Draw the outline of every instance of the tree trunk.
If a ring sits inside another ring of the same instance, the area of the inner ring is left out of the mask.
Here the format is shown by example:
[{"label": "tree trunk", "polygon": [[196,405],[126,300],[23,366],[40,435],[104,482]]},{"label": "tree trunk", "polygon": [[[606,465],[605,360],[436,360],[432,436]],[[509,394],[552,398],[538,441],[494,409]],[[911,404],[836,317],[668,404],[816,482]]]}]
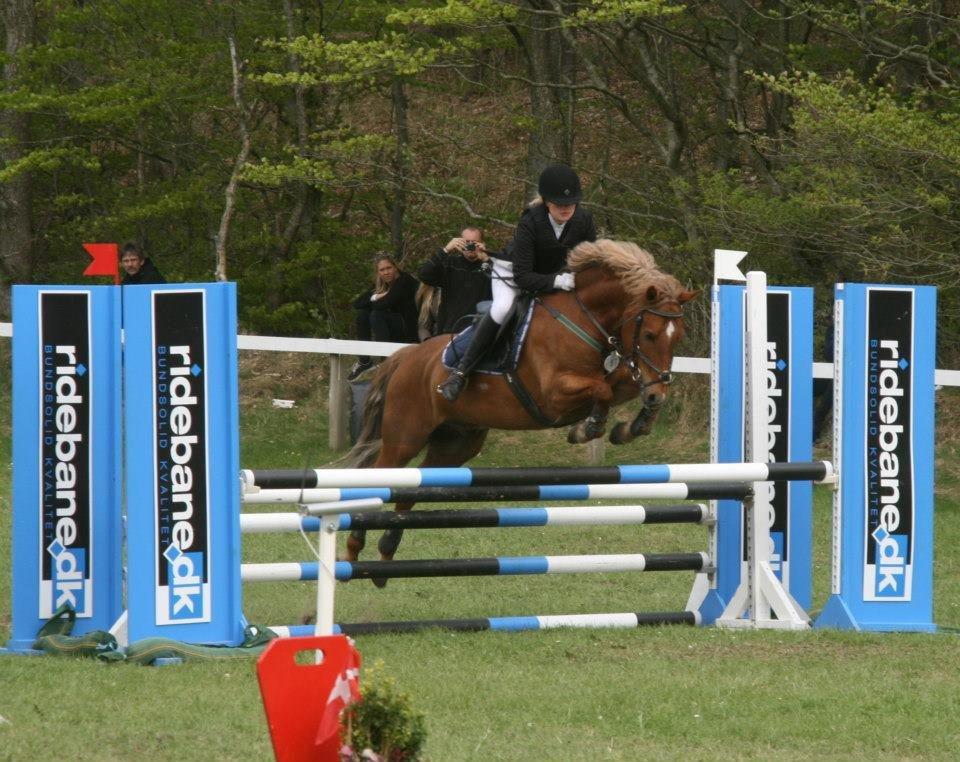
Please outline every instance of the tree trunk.
[{"label": "tree trunk", "polygon": [[404,249],[404,221],[407,203],[407,185],[409,174],[409,134],[407,120],[407,112],[408,104],[403,80],[399,77],[394,77],[391,90],[392,98],[393,126],[395,142],[395,151],[393,161],[393,193],[389,208],[390,216],[391,248],[397,257],[402,257]]},{"label": "tree trunk", "polygon": [[[14,283],[31,282],[33,268],[31,179],[29,173],[23,172],[0,185],[0,319],[10,315],[9,286]],[[34,0],[4,0],[2,8],[5,33],[5,63],[2,69],[2,85],[5,90],[13,90],[21,72],[18,55],[34,41],[36,22]],[[30,132],[29,116],[12,110],[0,111],[0,165],[8,167],[26,156]]]},{"label": "tree trunk", "polygon": [[575,79],[576,57],[572,46],[561,30],[562,17],[566,14],[566,3],[553,0],[527,0],[529,30],[527,59],[531,112],[534,122],[530,135],[527,158],[527,176],[533,183],[546,165],[555,162],[572,164],[574,139],[573,124],[575,99],[569,86]]},{"label": "tree trunk", "polygon": [[224,283],[227,279],[227,242],[236,204],[236,191],[240,173],[249,156],[251,141],[247,121],[247,110],[243,101],[242,86],[242,75],[234,38],[231,34],[228,40],[230,50],[233,85],[233,98],[236,109],[239,128],[241,136],[241,148],[235,160],[234,167],[225,191],[225,203],[216,240],[216,265],[215,280]]}]

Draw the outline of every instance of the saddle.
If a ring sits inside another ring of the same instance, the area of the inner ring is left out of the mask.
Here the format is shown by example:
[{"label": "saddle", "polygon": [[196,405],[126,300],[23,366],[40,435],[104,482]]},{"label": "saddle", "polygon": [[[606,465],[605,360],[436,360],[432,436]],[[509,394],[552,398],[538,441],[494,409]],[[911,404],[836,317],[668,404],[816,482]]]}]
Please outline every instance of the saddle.
[{"label": "saddle", "polygon": [[[532,319],[534,305],[534,294],[525,292],[519,295],[493,346],[485,355],[473,372],[494,375],[502,375],[516,370]],[[482,315],[489,310],[490,302],[485,302],[478,305],[479,310],[478,314],[460,319],[470,321],[467,327],[455,334],[445,348],[441,356],[441,362],[446,369],[451,370],[457,366],[472,338],[476,324]]]},{"label": "saddle", "polygon": [[[538,301],[534,293],[522,292],[515,302],[510,315],[504,324],[496,341],[472,373],[504,376],[513,393],[531,417],[544,427],[559,427],[567,424],[549,418],[543,413],[516,373],[532,320],[534,309]],[[484,311],[481,305],[481,312],[475,316],[469,326],[453,336],[441,355],[441,361],[446,369],[451,370],[457,366],[471,339],[477,321]]]}]

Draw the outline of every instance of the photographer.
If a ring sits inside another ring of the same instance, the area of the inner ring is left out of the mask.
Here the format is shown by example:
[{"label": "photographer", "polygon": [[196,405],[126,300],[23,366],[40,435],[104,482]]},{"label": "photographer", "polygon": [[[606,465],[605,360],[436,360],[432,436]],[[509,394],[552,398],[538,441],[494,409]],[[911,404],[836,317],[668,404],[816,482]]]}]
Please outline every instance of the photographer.
[{"label": "photographer", "polygon": [[491,299],[490,279],[481,269],[488,257],[481,230],[475,227],[465,227],[459,236],[452,239],[422,266],[419,272],[421,282],[441,289],[439,306],[433,334],[454,332],[461,317],[475,313],[478,302]]}]

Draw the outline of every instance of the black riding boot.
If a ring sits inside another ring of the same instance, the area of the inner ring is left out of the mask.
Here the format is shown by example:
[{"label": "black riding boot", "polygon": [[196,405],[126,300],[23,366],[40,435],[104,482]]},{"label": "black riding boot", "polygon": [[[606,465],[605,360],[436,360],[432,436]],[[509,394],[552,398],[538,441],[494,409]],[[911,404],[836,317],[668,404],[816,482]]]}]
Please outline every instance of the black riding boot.
[{"label": "black riding boot", "polygon": [[455,402],[466,384],[467,378],[485,353],[495,341],[501,326],[493,320],[489,313],[485,313],[474,329],[474,333],[468,346],[456,369],[453,370],[445,381],[438,385],[437,390],[448,402]]}]

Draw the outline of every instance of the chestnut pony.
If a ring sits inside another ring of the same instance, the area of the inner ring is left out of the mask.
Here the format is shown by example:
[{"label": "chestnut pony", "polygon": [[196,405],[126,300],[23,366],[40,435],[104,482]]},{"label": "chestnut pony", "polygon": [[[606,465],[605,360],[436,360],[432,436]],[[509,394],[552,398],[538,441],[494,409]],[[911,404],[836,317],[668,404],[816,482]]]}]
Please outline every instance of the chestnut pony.
[{"label": "chestnut pony", "polygon": [[[641,396],[643,407],[634,420],[617,424],[610,433],[612,443],[623,444],[648,431],[667,394],[674,348],[683,336],[683,305],[697,294],[683,289],[675,278],[659,270],[650,254],[631,242],[602,239],[579,244],[568,256],[568,268],[575,273],[576,291],[540,295],[516,374],[540,411],[537,416],[520,402],[502,375],[474,374],[456,403],[447,403],[435,389],[447,374],[440,357],[450,337],[444,334],[404,348],[387,358],[375,372],[365,405],[363,427],[357,444],[338,465],[349,467],[403,467],[426,447],[422,467],[458,467],[478,454],[490,428],[521,430],[572,425],[567,440],[577,444],[603,436],[609,408]],[[378,545],[382,560],[392,559],[402,536],[402,529],[386,530]],[[365,543],[365,531],[355,530],[347,541],[347,559],[355,562]],[[396,504],[397,511],[410,509],[412,503]]]}]

